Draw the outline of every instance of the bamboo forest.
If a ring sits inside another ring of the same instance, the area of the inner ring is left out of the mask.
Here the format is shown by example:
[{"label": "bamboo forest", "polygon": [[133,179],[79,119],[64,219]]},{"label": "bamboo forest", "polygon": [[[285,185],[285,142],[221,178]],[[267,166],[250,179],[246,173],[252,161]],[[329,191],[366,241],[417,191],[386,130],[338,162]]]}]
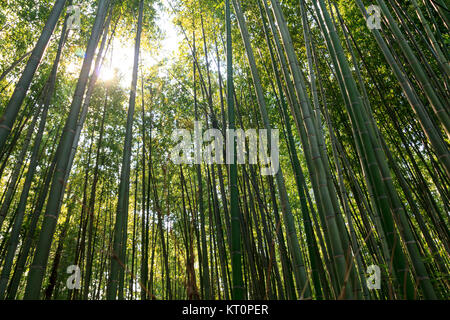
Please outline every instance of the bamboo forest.
[{"label": "bamboo forest", "polygon": [[0,5],[0,300],[450,300],[450,4],[443,0],[1,0]]}]

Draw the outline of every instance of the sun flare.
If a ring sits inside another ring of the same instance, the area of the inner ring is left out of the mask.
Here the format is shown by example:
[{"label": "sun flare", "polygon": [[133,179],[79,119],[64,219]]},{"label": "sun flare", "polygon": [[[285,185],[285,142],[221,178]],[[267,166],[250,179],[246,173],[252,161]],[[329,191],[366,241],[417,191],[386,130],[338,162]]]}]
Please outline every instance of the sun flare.
[{"label": "sun flare", "polygon": [[113,67],[111,68],[109,67],[105,67],[101,69],[99,75],[99,79],[106,82],[112,80],[116,76],[118,69]]}]

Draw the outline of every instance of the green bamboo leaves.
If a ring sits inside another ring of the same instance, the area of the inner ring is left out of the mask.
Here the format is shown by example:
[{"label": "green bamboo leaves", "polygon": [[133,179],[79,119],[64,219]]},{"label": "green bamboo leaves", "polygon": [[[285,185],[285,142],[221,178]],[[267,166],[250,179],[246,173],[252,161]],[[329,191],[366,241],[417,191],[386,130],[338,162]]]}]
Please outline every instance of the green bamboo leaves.
[{"label": "green bamboo leaves", "polygon": [[[0,100],[0,228],[0,299],[142,299],[214,300],[273,299],[312,300],[335,299],[448,299],[450,252],[448,213],[450,209],[450,168],[448,107],[450,80],[447,30],[449,25],[448,6],[442,1],[411,0],[405,5],[397,0],[376,0],[381,16],[379,28],[370,28],[367,2],[340,0],[179,1],[162,4],[155,0],[87,2],[79,33],[73,38],[61,16],[67,1],[56,0],[53,7],[15,20],[8,13],[21,14],[28,3],[0,2],[0,49]],[[159,50],[161,36],[171,22],[185,35],[170,56]],[[195,142],[182,150],[186,163],[175,162],[173,133],[193,130]],[[27,20],[43,26],[42,34],[30,34],[36,30],[22,23]],[[129,62],[130,84],[121,68]],[[117,57],[126,52],[132,59],[117,62]],[[77,53],[86,46],[84,59]]]}]

